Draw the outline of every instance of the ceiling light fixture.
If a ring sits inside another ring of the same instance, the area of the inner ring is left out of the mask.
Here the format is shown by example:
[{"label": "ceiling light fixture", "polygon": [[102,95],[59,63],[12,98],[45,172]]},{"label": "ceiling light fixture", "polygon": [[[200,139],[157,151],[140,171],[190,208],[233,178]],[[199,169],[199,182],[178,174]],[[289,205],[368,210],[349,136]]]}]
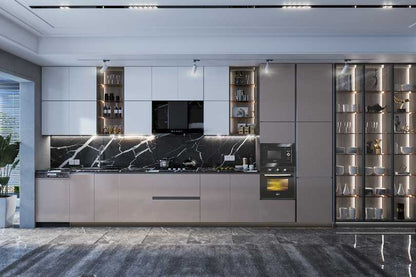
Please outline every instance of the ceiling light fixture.
[{"label": "ceiling light fixture", "polygon": [[198,59],[194,59],[193,62],[192,73],[195,74],[196,74],[197,69],[197,67],[198,69],[197,62],[201,61]]},{"label": "ceiling light fixture", "polygon": [[282,7],[284,9],[309,9],[312,7],[308,5],[287,5]]},{"label": "ceiling light fixture", "polygon": [[68,10],[71,8],[68,6],[60,6],[60,9],[63,10]]},{"label": "ceiling light fixture", "polygon": [[102,62],[103,64],[101,70],[100,68],[100,73],[104,73],[108,67],[108,62],[110,62],[110,60],[106,59],[105,58]]},{"label": "ceiling light fixture", "polygon": [[265,73],[268,74],[269,74],[270,70],[270,68],[268,67],[270,67],[269,63],[273,61],[273,59],[267,59],[266,62],[265,69]]},{"label": "ceiling light fixture", "polygon": [[384,10],[385,9],[390,9],[394,7],[391,5],[383,5]]},{"label": "ceiling light fixture", "polygon": [[349,62],[351,62],[351,59],[346,59],[344,60],[345,62],[343,69],[341,71],[342,76],[343,74],[347,74],[346,73],[349,68]]},{"label": "ceiling light fixture", "polygon": [[155,9],[159,8],[155,5],[131,5],[130,4],[129,9],[144,9],[146,10]]}]

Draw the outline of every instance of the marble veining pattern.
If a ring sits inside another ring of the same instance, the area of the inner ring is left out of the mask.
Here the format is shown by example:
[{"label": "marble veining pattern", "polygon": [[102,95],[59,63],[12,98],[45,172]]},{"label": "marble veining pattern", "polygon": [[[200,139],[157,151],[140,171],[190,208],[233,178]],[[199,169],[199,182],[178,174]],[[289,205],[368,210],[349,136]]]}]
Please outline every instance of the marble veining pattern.
[{"label": "marble veining pattern", "polygon": [[84,137],[80,136],[68,137],[51,137],[51,167],[58,168],[68,167],[70,159],[80,159],[81,164],[85,167],[96,167],[100,164],[120,168],[150,168],[157,167],[161,158],[169,158],[172,167],[182,167],[182,162],[190,158],[195,159],[199,167],[211,167],[228,165],[224,161],[224,155],[236,155],[236,164],[241,164],[243,156],[255,161],[255,144],[256,138],[252,136],[223,137],[211,136],[206,136],[195,134],[178,135],[164,134],[155,136],[129,137],[107,136],[98,136]]},{"label": "marble veining pattern", "polygon": [[338,229],[316,229],[264,227],[97,227],[82,228],[0,229],[0,276],[135,276],[412,276],[415,272],[412,258],[416,254],[415,241],[416,234],[413,228],[398,231],[392,230],[372,230],[362,231]]}]

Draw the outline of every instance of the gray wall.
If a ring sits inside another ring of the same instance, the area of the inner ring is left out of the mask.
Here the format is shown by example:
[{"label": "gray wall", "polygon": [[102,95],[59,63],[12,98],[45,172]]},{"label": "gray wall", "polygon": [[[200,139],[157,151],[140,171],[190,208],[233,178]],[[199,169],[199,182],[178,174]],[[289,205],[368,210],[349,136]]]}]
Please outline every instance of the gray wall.
[{"label": "gray wall", "polygon": [[21,93],[21,136],[22,142],[20,156],[21,154],[21,206],[20,227],[30,228],[35,226],[35,169],[41,169],[48,168],[50,164],[49,137],[41,137],[41,67],[2,50],[0,50],[0,71],[29,81],[20,83]]}]

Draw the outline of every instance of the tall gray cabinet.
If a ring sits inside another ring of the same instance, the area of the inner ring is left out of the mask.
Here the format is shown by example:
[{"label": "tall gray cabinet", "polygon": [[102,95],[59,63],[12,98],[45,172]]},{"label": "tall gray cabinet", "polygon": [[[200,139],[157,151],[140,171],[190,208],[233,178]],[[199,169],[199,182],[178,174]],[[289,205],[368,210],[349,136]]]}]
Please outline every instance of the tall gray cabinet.
[{"label": "tall gray cabinet", "polygon": [[330,224],[332,221],[332,110],[333,66],[330,64],[298,64],[296,67],[296,118],[297,168],[297,222],[304,224]]}]

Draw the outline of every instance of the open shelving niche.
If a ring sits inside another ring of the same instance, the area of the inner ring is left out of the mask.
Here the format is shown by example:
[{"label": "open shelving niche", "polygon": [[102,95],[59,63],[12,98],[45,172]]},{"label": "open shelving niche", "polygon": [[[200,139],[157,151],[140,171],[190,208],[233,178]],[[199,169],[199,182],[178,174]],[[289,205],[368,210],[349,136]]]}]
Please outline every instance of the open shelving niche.
[{"label": "open shelving niche", "polygon": [[229,109],[230,117],[230,135],[254,135],[258,134],[258,95],[257,90],[258,71],[256,67],[230,67],[230,111]]},{"label": "open shelving niche", "polygon": [[[124,67],[108,67],[104,73],[100,73],[100,67],[97,67],[97,134],[102,135],[120,135],[124,134]],[[116,108],[121,108],[121,113],[115,113]],[[104,112],[104,106],[108,112],[105,116]]]},{"label": "open shelving niche", "polygon": [[[340,222],[416,222],[416,191],[415,164],[416,160],[415,137],[416,130],[415,125],[416,104],[412,92],[416,90],[416,74],[415,67],[409,64],[354,64],[349,66],[345,74],[340,74],[344,65],[335,65],[335,164],[335,221]],[[381,149],[375,148],[375,144],[379,145]],[[375,167],[379,171],[375,174]],[[377,144],[376,139],[381,140]]]}]

